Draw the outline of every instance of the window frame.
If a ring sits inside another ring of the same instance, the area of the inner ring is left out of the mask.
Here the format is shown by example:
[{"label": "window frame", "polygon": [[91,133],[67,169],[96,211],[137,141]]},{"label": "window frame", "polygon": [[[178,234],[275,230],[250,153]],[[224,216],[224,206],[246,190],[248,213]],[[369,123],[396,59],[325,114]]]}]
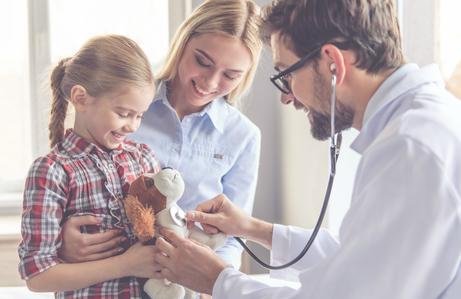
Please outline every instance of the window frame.
[{"label": "window frame", "polygon": [[[35,157],[46,154],[49,150],[48,143],[48,129],[49,93],[44,91],[42,83],[48,72],[51,61],[51,53],[49,15],[49,0],[27,0],[28,37],[29,43],[29,91],[31,126],[30,136],[32,149],[32,156]],[[9,215],[19,213],[22,204],[23,182],[13,181],[11,187],[4,190],[0,190],[0,215]],[[176,29],[190,12],[192,7],[191,0],[183,0],[181,1],[168,1],[169,33],[170,41],[173,36]]]}]

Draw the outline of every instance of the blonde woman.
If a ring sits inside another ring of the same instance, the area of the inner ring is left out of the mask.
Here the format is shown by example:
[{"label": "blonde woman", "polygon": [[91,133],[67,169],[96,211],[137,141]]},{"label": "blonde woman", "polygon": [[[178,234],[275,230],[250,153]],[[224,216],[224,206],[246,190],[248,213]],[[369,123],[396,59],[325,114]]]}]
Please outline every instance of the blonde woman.
[{"label": "blonde woman", "polygon": [[[258,32],[260,23],[259,8],[250,0],[207,0],[194,10],[177,31],[165,63],[158,76],[158,89],[153,103],[145,114],[140,128],[132,138],[153,147],[162,166],[174,167],[182,173],[186,184],[185,193],[178,203],[184,211],[193,209],[201,202],[223,193],[247,213],[251,215],[257,179],[260,150],[260,130],[235,107],[242,96],[251,84],[256,70],[262,45]],[[65,248],[62,252],[62,257],[69,261],[78,261],[103,258],[112,255],[117,249],[118,237],[114,237],[115,233],[88,235],[79,234],[78,225],[92,223],[96,220],[91,217],[85,217],[68,223],[64,239]],[[234,240],[229,239],[227,244],[217,252],[228,263],[239,269],[242,249]]]}]

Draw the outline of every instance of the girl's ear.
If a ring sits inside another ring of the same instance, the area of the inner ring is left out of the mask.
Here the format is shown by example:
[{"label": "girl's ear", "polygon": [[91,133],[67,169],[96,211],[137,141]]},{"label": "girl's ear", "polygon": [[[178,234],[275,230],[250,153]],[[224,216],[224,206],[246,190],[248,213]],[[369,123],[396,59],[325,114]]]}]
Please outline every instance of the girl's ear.
[{"label": "girl's ear", "polygon": [[70,102],[74,105],[76,112],[84,112],[87,108],[91,101],[91,98],[84,87],[80,85],[75,85],[71,88],[70,97]]}]

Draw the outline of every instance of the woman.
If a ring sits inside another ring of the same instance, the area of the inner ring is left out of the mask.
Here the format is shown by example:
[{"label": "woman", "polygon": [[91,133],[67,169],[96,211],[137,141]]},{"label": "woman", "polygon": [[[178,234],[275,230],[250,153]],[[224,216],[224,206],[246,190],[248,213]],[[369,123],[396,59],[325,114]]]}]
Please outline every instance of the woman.
[{"label": "woman", "polygon": [[[260,131],[256,126],[234,107],[242,95],[251,84],[256,70],[262,45],[258,30],[260,23],[258,7],[251,0],[208,0],[194,10],[177,31],[165,63],[158,76],[158,89],[153,103],[145,114],[140,128],[131,138],[138,142],[146,143],[154,150],[162,166],[174,167],[180,171],[185,179],[186,189],[185,193],[178,203],[184,211],[193,209],[201,202],[222,193],[249,214],[252,210],[257,177],[260,151]],[[69,262],[99,259],[115,254],[119,249],[117,245],[123,238],[117,236],[115,231],[92,235],[80,235],[79,226],[85,224],[96,224],[98,220],[88,216],[72,219],[66,224],[61,251],[62,258]],[[228,239],[227,244],[217,252],[223,259],[238,269],[240,265],[241,248],[234,240]]]}]

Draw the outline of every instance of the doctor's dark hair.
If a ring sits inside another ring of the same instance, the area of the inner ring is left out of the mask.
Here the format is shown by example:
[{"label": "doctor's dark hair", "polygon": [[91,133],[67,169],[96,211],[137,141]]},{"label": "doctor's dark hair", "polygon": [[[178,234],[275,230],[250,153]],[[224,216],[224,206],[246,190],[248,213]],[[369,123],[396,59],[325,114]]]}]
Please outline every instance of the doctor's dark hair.
[{"label": "doctor's dark hair", "polygon": [[171,81],[176,78],[179,62],[190,39],[201,34],[214,33],[221,33],[239,39],[251,54],[252,62],[250,68],[243,76],[241,81],[229,94],[225,96],[226,101],[231,104],[236,104],[241,95],[251,86],[257,67],[262,47],[259,31],[261,23],[260,10],[258,6],[251,0],[206,0],[192,12],[190,16],[183,22],[177,30],[173,38],[165,63],[157,76],[157,80]]},{"label": "doctor's dark hair", "polygon": [[[317,46],[333,41],[346,42],[347,48],[355,52],[356,56],[355,65],[371,74],[375,74],[398,67],[404,63],[399,26],[396,13],[395,0],[273,0],[273,2],[263,10],[263,23],[261,35],[265,43],[270,43],[270,34],[279,32],[282,39],[286,44],[297,56],[301,57]],[[319,59],[319,53],[314,59]]]},{"label": "doctor's dark hair", "polygon": [[50,81],[52,96],[52,102],[49,127],[49,138],[51,147],[62,141],[64,134],[64,125],[72,87],[79,85],[83,87],[89,96],[98,97],[116,91],[126,85],[142,87],[154,85],[154,78],[148,58],[139,46],[132,40],[126,37],[118,35],[106,35],[93,38],[86,42],[80,50],[72,57],[62,59],[54,68],[51,74]]}]

